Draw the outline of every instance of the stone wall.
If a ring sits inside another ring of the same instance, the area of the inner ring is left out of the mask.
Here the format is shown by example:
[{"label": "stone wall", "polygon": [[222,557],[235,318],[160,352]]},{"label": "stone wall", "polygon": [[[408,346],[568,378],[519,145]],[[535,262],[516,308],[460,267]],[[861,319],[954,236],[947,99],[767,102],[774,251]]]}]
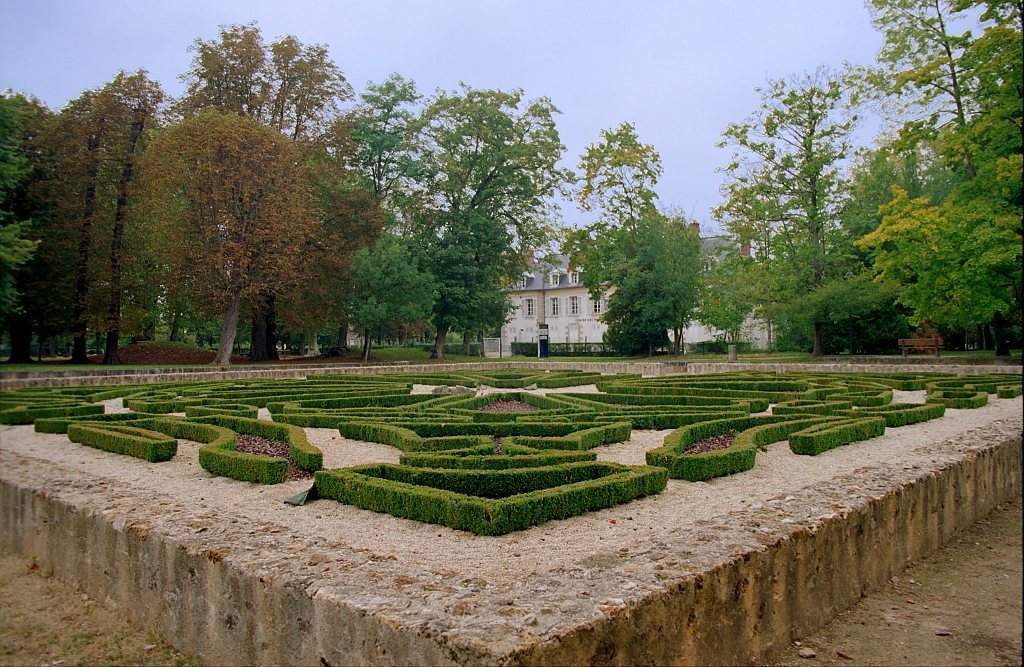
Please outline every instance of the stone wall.
[{"label": "stone wall", "polygon": [[[157,630],[175,647],[213,664],[730,664],[758,663],[773,650],[813,631],[917,559],[926,556],[998,504],[1021,493],[1021,437],[994,439],[981,432],[959,447],[956,460],[890,468],[869,476],[856,472],[824,486],[810,487],[774,502],[729,512],[729,533],[716,533],[710,540],[746,545],[724,561],[694,541],[689,573],[671,578],[663,589],[611,610],[588,625],[568,625],[560,635],[503,653],[491,645],[462,642],[429,626],[375,612],[390,591],[382,586],[379,596],[347,597],[318,584],[317,564],[305,562],[308,546],[300,538],[279,553],[279,562],[295,565],[285,577],[277,567],[239,568],[208,543],[210,533],[237,530],[218,521],[210,531],[166,535],[145,517],[102,499],[119,497],[117,488],[74,487],[72,482],[46,476],[45,470],[13,467],[0,472],[0,543],[36,559],[44,567],[144,626]],[[257,532],[238,544],[239,549],[260,549],[265,537]]]},{"label": "stone wall", "polygon": [[272,378],[295,379],[319,375],[344,374],[371,374],[405,372],[441,372],[498,369],[576,370],[607,373],[634,373],[650,377],[675,374],[704,374],[741,371],[788,372],[848,372],[891,373],[898,372],[971,374],[978,373],[1021,373],[1021,366],[988,364],[984,365],[901,363],[757,363],[606,361],[548,361],[505,361],[411,364],[368,365],[279,365],[245,366],[224,368],[204,366],[194,367],[142,369],[101,369],[94,371],[60,371],[0,373],[0,391],[37,386],[63,386],[100,385]]}]

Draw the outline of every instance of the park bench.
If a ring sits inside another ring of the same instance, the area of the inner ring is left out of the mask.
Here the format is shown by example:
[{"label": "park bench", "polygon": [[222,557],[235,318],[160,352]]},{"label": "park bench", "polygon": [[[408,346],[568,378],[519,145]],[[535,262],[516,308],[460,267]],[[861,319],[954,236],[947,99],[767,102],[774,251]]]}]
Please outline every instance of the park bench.
[{"label": "park bench", "polygon": [[928,352],[934,352],[935,356],[939,356],[943,343],[942,337],[937,335],[926,336],[913,338],[899,339],[898,344],[901,352],[903,356],[907,356],[909,352],[913,351]]}]

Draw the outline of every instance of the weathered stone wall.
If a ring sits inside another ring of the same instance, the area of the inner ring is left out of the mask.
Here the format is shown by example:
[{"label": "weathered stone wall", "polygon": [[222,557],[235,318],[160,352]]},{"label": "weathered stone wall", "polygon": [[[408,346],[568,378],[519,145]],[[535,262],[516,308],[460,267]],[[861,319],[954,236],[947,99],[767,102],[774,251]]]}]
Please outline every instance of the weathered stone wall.
[{"label": "weathered stone wall", "polygon": [[[552,643],[541,644],[514,659],[520,664],[757,664],[793,640],[812,633],[911,564],[933,552],[1000,503],[1021,495],[1021,439],[1017,438],[969,453],[963,460],[893,489],[869,492],[870,499],[847,512],[832,516],[809,516],[785,538],[770,541],[760,549],[688,578],[675,588]],[[758,518],[767,535],[773,522],[769,514]],[[810,498],[792,497],[790,502],[797,505]]]},{"label": "weathered stone wall", "polygon": [[[280,563],[301,564],[282,577],[277,567],[238,568],[204,541],[206,533],[170,536],[122,508],[102,508],[87,495],[64,494],[57,479],[43,484],[13,470],[0,476],[0,543],[37,559],[41,566],[78,585],[95,598],[119,608],[137,623],[157,630],[174,646],[211,664],[459,664],[738,664],[761,661],[768,652],[811,632],[914,561],[931,552],[1002,501],[1021,494],[1021,439],[1017,436],[970,443],[951,462],[876,469],[870,477],[856,471],[823,487],[807,488],[777,501],[730,512],[727,531],[708,538],[745,546],[732,558],[701,557],[703,544],[694,542],[689,574],[673,577],[664,589],[613,609],[591,625],[568,627],[560,636],[506,653],[435,632],[429,624],[412,624],[376,611],[390,591],[382,586],[379,596],[351,597],[317,585],[317,568],[303,557],[309,547],[300,539],[279,554]],[[261,549],[258,532],[238,548]],[[212,514],[214,532],[224,517]],[[96,494],[116,494],[106,487]]]},{"label": "weathered stone wall", "polygon": [[904,363],[735,363],[702,362],[563,361],[526,361],[367,365],[282,365],[244,366],[227,368],[201,367],[139,369],[99,369],[91,371],[0,372],[0,391],[37,386],[66,386],[128,384],[270,378],[295,379],[319,375],[342,374],[371,374],[405,372],[439,372],[498,369],[580,370],[592,372],[641,374],[648,377],[675,374],[704,374],[741,371],[786,372],[792,371],[893,373],[899,372],[971,374],[978,373],[1021,373],[1021,366],[989,364],[984,365]]}]

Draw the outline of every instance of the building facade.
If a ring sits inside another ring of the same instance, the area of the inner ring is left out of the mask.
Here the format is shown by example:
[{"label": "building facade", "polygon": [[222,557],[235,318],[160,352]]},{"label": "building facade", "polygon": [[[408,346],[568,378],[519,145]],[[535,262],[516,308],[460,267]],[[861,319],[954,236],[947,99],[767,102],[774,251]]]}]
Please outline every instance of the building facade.
[{"label": "building facade", "polygon": [[[610,291],[595,300],[583,285],[581,272],[570,265],[566,256],[560,255],[549,259],[547,264],[525,274],[519,282],[506,291],[512,311],[501,331],[502,354],[511,354],[511,344],[515,342],[534,342],[538,340],[539,325],[547,323],[550,343],[601,343],[607,328],[602,316],[607,308]],[[697,343],[714,340],[721,334],[699,323],[693,323],[684,331],[683,343],[688,348]],[[755,349],[767,349],[767,336],[763,323],[752,319],[744,327],[744,340],[750,342]],[[704,238],[705,254],[712,258],[732,243],[720,238]],[[743,252],[749,252],[749,246],[744,245]]]}]

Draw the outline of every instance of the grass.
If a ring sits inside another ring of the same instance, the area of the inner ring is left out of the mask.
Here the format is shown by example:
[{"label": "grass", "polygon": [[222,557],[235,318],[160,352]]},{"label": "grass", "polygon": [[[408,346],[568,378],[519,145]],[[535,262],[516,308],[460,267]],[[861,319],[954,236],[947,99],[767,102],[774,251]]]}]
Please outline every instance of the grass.
[{"label": "grass", "polygon": [[0,665],[164,665],[176,667],[192,667],[199,664],[196,658],[180,654],[153,633],[132,625],[121,612],[107,608],[71,587],[47,575],[35,562],[20,555],[0,551],[0,588],[5,594],[4,612],[0,616]]}]

